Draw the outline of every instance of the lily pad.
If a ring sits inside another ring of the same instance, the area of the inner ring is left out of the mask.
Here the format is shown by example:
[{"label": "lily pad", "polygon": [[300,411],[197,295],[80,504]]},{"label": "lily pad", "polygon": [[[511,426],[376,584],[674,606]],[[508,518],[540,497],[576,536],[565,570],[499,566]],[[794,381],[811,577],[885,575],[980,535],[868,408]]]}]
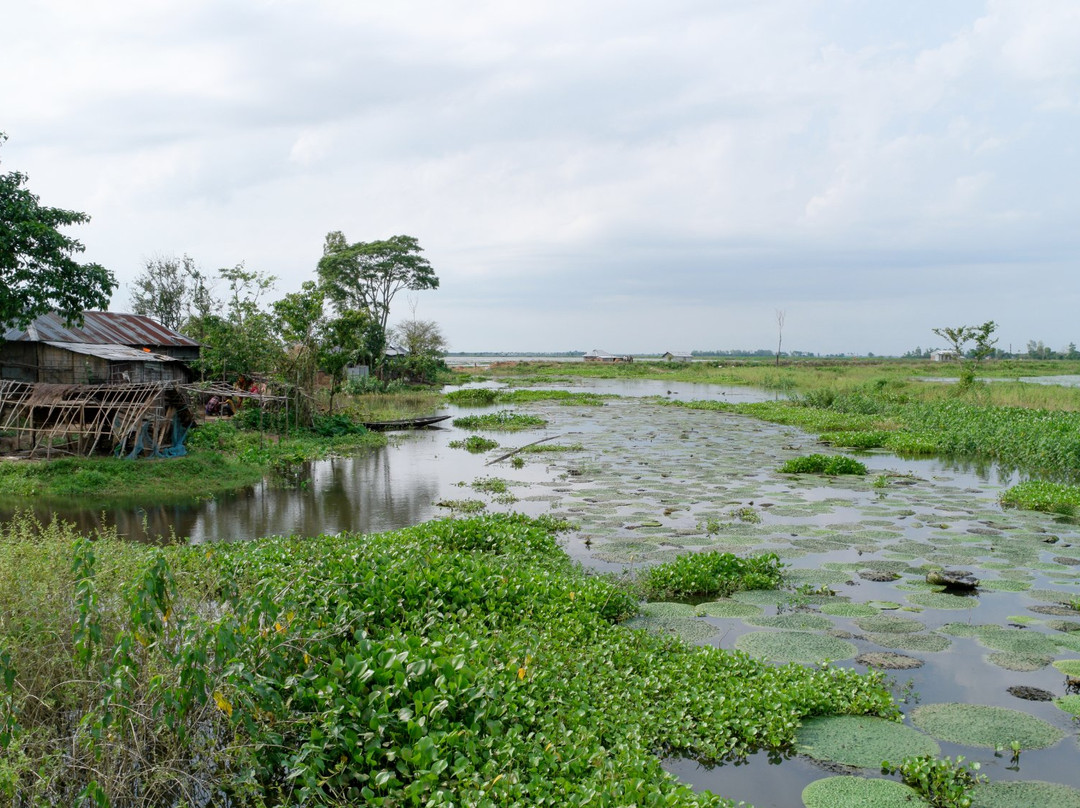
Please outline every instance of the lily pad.
[{"label": "lily pad", "polygon": [[651,602],[642,604],[640,608],[641,614],[647,617],[694,617],[697,613],[697,609],[689,604],[674,602]]},{"label": "lily pad", "polygon": [[900,782],[878,778],[866,778],[850,776],[839,776],[822,779],[809,784],[803,791],[801,796],[805,808],[841,808],[859,806],[859,808],[918,808],[930,805],[914,789]]},{"label": "lily pad", "polygon": [[857,626],[864,631],[872,633],[914,633],[925,629],[924,624],[914,619],[893,615],[879,615],[859,619],[855,621]]},{"label": "lily pad", "polygon": [[869,652],[858,655],[855,661],[860,664],[880,669],[908,670],[920,668],[924,665],[923,661],[910,656],[889,652]]},{"label": "lily pad", "polygon": [[972,746],[991,748],[1016,741],[1025,749],[1038,749],[1051,746],[1061,740],[1063,733],[1055,727],[1027,713],[1005,708],[981,705],[956,703],[922,705],[912,712],[911,719],[914,725],[940,740]]},{"label": "lily pad", "polygon": [[760,606],[727,599],[699,604],[698,612],[703,615],[716,618],[743,618],[761,614],[762,610]]},{"label": "lily pad", "polygon": [[824,604],[821,608],[821,612],[832,616],[853,618],[858,617],[867,617],[879,614],[879,610],[867,604],[848,603],[844,602]]},{"label": "lily pad", "polygon": [[988,655],[987,659],[992,663],[1004,669],[1019,672],[1029,672],[1040,670],[1050,664],[1052,657],[1042,655],[1004,652],[998,652]]},{"label": "lily pad", "polygon": [[1032,806],[1053,806],[1053,808],[1080,808],[1080,790],[1064,785],[1039,781],[999,781],[980,784],[973,789],[971,808],[1032,808]]},{"label": "lily pad", "polygon": [[694,644],[702,642],[715,636],[720,633],[720,629],[716,626],[701,620],[683,617],[655,617],[639,616],[627,621],[622,625],[632,629],[643,629],[654,634],[675,634],[688,643]]},{"label": "lily pad", "polygon": [[866,638],[878,645],[887,648],[923,652],[938,652],[946,650],[952,643],[948,638],[939,634],[867,634]]},{"label": "lily pad", "polygon": [[941,749],[933,738],[901,723],[881,718],[866,716],[832,716],[815,718],[807,721],[796,732],[795,744],[797,751],[818,760],[865,768],[879,769],[884,760],[899,761],[908,756],[928,755],[937,756]]},{"label": "lily pad", "polygon": [[937,592],[917,592],[907,596],[908,602],[928,608],[939,609],[971,609],[978,606],[979,602],[977,597],[955,595]]},{"label": "lily pad", "polygon": [[761,631],[742,635],[736,640],[735,647],[754,656],[778,662],[820,663],[826,660],[841,660],[854,658],[858,650],[853,644],[837,638],[800,631]]},{"label": "lily pad", "polygon": [[1054,700],[1055,705],[1064,711],[1074,716],[1080,717],[1080,695],[1073,694],[1061,697]]},{"label": "lily pad", "polygon": [[1072,676],[1080,676],[1080,660],[1070,659],[1066,660],[1058,660],[1053,662],[1053,666],[1065,675]]},{"label": "lily pad", "polygon": [[760,627],[810,631],[824,630],[831,627],[832,623],[828,618],[818,615],[802,612],[770,616],[750,617],[745,620],[747,624]]}]

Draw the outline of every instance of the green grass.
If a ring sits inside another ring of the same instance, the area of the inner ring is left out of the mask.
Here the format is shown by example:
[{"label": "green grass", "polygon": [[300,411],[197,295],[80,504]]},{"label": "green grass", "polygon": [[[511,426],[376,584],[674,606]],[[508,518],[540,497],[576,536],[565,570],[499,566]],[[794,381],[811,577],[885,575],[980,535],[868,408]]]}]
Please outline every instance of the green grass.
[{"label": "green grass", "polygon": [[437,521],[399,532],[162,548],[123,543],[108,533],[87,541],[61,526],[43,528],[24,518],[0,528],[0,630],[0,784],[6,799],[19,804],[75,804],[79,793],[115,804],[194,804],[199,793],[219,794],[235,806],[464,804],[473,805],[732,805],[710,794],[698,794],[664,774],[659,758],[677,753],[708,763],[741,758],[757,748],[787,749],[800,722],[810,716],[839,714],[898,715],[881,677],[845,670],[774,666],[734,653],[625,629],[616,623],[636,612],[636,601],[611,580],[586,575],[560,550],[549,521],[503,516]]},{"label": "green grass", "polygon": [[33,498],[41,503],[81,501],[103,506],[187,501],[204,498],[252,485],[275,472],[284,473],[302,461],[386,445],[386,436],[362,430],[323,435],[307,432],[282,437],[239,428],[233,421],[221,420],[193,429],[188,438],[189,454],[178,458],[126,460],[109,457],[65,458],[57,460],[0,461],[0,496],[15,499]]},{"label": "green grass", "polygon": [[1054,483],[1040,480],[1032,480],[1011,487],[1001,494],[1000,502],[1005,506],[1074,516],[1080,506],[1080,486]]}]

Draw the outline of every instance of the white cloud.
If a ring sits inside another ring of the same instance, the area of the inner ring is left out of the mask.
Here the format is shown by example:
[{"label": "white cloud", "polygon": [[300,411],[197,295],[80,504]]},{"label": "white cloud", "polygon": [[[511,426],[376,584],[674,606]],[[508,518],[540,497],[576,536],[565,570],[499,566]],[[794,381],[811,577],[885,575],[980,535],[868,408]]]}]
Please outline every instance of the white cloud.
[{"label": "white cloud", "polygon": [[[281,277],[282,293],[310,278],[325,232],[340,228],[353,240],[408,233],[420,238],[444,283],[420,302],[447,319],[450,340],[461,348],[593,347],[585,336],[611,334],[602,346],[652,338],[639,324],[649,316],[680,346],[759,339],[746,311],[807,306],[805,350],[881,352],[928,341],[916,314],[971,305],[971,319],[1025,323],[1054,345],[1075,338],[1061,295],[1039,302],[987,284],[988,266],[1003,267],[1001,278],[1040,276],[1050,287],[1070,283],[1068,258],[1075,256],[1078,164],[1075,138],[1080,66],[1080,9],[1070,0],[881,4],[846,2],[558,2],[538,4],[432,2],[188,2],[87,4],[67,1],[16,5],[6,13],[17,38],[0,53],[0,103],[11,140],[0,153],[5,169],[23,169],[46,204],[85,210],[95,219],[79,233],[89,254],[129,281],[146,255],[188,252],[207,268],[246,262]],[[837,322],[889,323],[888,330],[843,330]]]}]

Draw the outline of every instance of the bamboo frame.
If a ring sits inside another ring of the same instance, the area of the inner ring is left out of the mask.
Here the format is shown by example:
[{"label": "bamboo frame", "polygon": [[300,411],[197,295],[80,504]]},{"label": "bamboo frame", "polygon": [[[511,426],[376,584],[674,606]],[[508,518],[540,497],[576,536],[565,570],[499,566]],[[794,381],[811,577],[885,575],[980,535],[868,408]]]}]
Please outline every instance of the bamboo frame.
[{"label": "bamboo frame", "polygon": [[[134,453],[155,455],[172,447],[172,423],[177,415],[186,426],[192,419],[186,387],[173,381],[141,384],[88,385],[35,383],[0,380],[0,438],[14,443],[12,453],[25,456],[81,455],[88,456],[98,452],[129,456]],[[140,437],[149,438],[149,445],[141,446]]]}]

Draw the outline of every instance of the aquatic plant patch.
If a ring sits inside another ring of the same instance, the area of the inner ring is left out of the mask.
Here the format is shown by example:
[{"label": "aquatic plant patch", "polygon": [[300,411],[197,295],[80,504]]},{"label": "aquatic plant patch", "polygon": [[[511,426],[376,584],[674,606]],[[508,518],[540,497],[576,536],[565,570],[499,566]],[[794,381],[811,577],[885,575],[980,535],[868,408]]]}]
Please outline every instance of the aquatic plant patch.
[{"label": "aquatic plant patch", "polygon": [[473,435],[463,440],[450,441],[447,445],[451,448],[460,448],[474,454],[484,453],[499,446],[498,442],[477,435]]},{"label": "aquatic plant patch", "polygon": [[879,614],[879,610],[871,605],[866,604],[843,602],[825,604],[821,608],[822,612],[829,615],[848,618],[867,617]]},{"label": "aquatic plant patch", "polygon": [[805,808],[838,808],[842,806],[857,806],[861,808],[929,808],[932,804],[924,800],[912,787],[896,781],[879,778],[866,778],[845,775],[826,778],[812,782],[804,788],[801,797]]},{"label": "aquatic plant patch", "polygon": [[743,618],[762,614],[762,607],[733,600],[722,599],[717,601],[702,603],[698,605],[698,613],[704,616],[719,618]]},{"label": "aquatic plant patch", "polygon": [[455,427],[472,430],[507,431],[518,431],[545,427],[548,423],[546,419],[538,416],[506,410],[493,413],[478,415],[464,416],[457,418],[452,422]]},{"label": "aquatic plant patch", "polygon": [[973,790],[971,808],[1044,808],[1080,808],[1080,790],[1060,784],[1038,781],[1003,781],[979,784]]},{"label": "aquatic plant patch", "polygon": [[640,575],[641,586],[653,597],[679,598],[684,597],[727,596],[741,590],[774,589],[780,585],[782,566],[776,553],[768,553],[742,558],[729,553],[703,552],[682,554],[673,561],[646,569]]},{"label": "aquatic plant patch", "polygon": [[917,620],[896,615],[877,614],[872,616],[862,617],[855,620],[856,625],[864,631],[872,633],[912,633],[921,631],[926,627],[923,623]]},{"label": "aquatic plant patch", "polygon": [[1005,708],[971,704],[944,703],[918,706],[910,715],[913,725],[940,740],[967,745],[993,749],[1000,745],[1008,745],[1016,740],[1023,749],[1039,749],[1055,745],[1064,735],[1060,730],[1046,722],[1027,713]]},{"label": "aquatic plant patch", "polygon": [[882,647],[912,651],[934,653],[943,651],[949,648],[951,641],[945,636],[938,634],[904,634],[893,633],[889,634],[867,634],[865,638]]},{"label": "aquatic plant patch", "polygon": [[1043,669],[1052,662],[1052,656],[1024,653],[1002,652],[995,652],[987,656],[988,661],[1003,669],[1019,672],[1030,672]]},{"label": "aquatic plant patch", "polygon": [[[881,678],[838,669],[776,668],[741,655],[615,626],[637,610],[636,600],[609,579],[585,575],[560,549],[550,521],[502,516],[443,520],[380,536],[341,535],[214,545],[151,547],[99,536],[92,542],[55,528],[11,540],[12,526],[0,526],[0,600],[4,674],[0,679],[0,729],[3,733],[5,788],[27,804],[67,804],[83,789],[113,804],[189,804],[227,787],[234,805],[484,804],[559,805],[731,805],[673,781],[661,769],[656,749],[677,749],[706,763],[740,758],[753,748],[786,749],[800,720],[821,713],[897,714]],[[45,695],[59,702],[40,710]],[[47,751],[68,749],[63,759]]]},{"label": "aquatic plant patch", "polygon": [[1070,694],[1054,699],[1054,704],[1064,711],[1075,717],[1080,717],[1080,695],[1074,694]]},{"label": "aquatic plant patch", "polygon": [[859,655],[855,661],[859,664],[881,669],[887,669],[908,670],[920,668],[924,665],[923,661],[916,658],[891,652],[868,652]]},{"label": "aquatic plant patch", "polygon": [[942,592],[916,592],[905,597],[910,603],[932,609],[949,610],[963,610],[976,608],[979,603],[978,598],[973,596],[964,596],[954,595]]},{"label": "aquatic plant patch", "polygon": [[1031,480],[1016,485],[1003,492],[999,500],[1003,506],[1074,516],[1080,506],[1080,486],[1055,483],[1041,480]]},{"label": "aquatic plant patch", "polygon": [[832,627],[832,622],[826,617],[804,612],[789,613],[771,616],[758,616],[746,618],[744,622],[757,627],[809,631],[819,631]]},{"label": "aquatic plant patch", "polygon": [[836,661],[854,658],[858,649],[852,644],[839,638],[800,631],[758,631],[739,636],[735,643],[736,648],[756,657],[776,662],[797,662],[811,664],[820,664],[827,661]]},{"label": "aquatic plant patch", "polygon": [[795,745],[798,752],[822,761],[878,770],[886,760],[901,760],[909,756],[926,755],[936,756],[941,752],[938,743],[930,736],[898,722],[858,716],[836,716],[810,719],[797,730]]},{"label": "aquatic plant patch", "polygon": [[800,474],[820,474],[833,476],[840,475],[867,475],[866,466],[860,462],[844,455],[834,455],[812,454],[804,457],[793,458],[784,463],[779,470],[781,473]]}]

